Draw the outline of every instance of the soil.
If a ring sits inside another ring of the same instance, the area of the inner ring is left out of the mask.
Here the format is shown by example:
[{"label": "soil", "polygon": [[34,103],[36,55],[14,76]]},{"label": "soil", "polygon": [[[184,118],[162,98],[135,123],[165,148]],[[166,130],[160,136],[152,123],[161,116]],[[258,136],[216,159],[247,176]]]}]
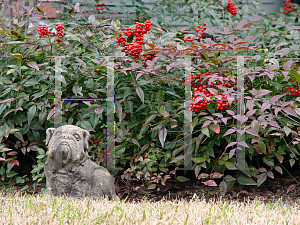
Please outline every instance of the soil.
[{"label": "soil", "polygon": [[[188,201],[196,198],[196,197],[200,198],[204,197],[205,201],[216,201],[220,199],[221,195],[218,187],[210,187],[205,185],[198,180],[191,180],[186,183],[185,187],[181,187],[176,186],[176,180],[168,180],[166,186],[158,185],[159,189],[154,190],[150,190],[146,187],[142,187],[136,191],[132,191],[132,188],[125,185],[117,185],[116,188],[119,196],[121,200],[125,200],[131,202],[139,202],[144,200],[148,200],[153,202],[163,200],[180,200],[184,199]],[[274,180],[266,180],[260,187],[237,185],[233,186],[222,198],[223,201],[230,202],[247,202],[256,199],[266,203],[275,203],[281,199],[282,203],[289,206],[296,204],[300,204],[300,186],[296,186],[295,180],[290,177],[281,177]],[[36,195],[42,193],[42,189],[46,187],[44,178],[41,182],[37,183],[33,181],[26,182],[23,184],[14,184],[12,183],[7,187],[1,189],[0,194],[14,193],[31,194]],[[300,176],[296,176],[295,179],[299,181]],[[25,190],[21,189],[27,186]]]}]

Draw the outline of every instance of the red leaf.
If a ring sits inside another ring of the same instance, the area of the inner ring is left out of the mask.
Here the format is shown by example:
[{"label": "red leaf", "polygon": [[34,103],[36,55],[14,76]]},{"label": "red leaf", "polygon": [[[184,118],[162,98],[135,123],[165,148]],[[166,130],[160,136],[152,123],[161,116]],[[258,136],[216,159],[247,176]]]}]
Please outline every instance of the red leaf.
[{"label": "red leaf", "polygon": [[17,152],[16,151],[12,151],[6,154],[9,155],[13,155],[11,156],[16,155],[17,155]]},{"label": "red leaf", "polygon": [[208,186],[217,186],[216,182],[213,180],[209,180],[205,182],[201,182]]},{"label": "red leaf", "polygon": [[14,164],[18,165],[19,167],[19,161],[18,160],[14,160]]},{"label": "red leaf", "polygon": [[296,184],[292,184],[288,186],[287,189],[287,193],[288,193],[294,189],[296,188]]},{"label": "red leaf", "polygon": [[217,124],[216,128],[212,129],[213,131],[219,134],[220,132],[220,126],[218,125]]}]

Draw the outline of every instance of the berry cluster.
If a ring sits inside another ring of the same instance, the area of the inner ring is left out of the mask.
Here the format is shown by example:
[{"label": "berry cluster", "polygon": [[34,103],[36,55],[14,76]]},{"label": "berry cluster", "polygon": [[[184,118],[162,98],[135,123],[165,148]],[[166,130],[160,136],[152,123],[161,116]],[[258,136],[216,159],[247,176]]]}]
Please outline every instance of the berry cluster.
[{"label": "berry cluster", "polygon": [[284,5],[284,9],[283,7],[284,11],[281,13],[286,14],[293,11],[294,9],[294,7],[292,7],[292,2],[291,4],[290,0],[286,0],[285,4]]},{"label": "berry cluster", "polygon": [[122,52],[126,52],[125,53],[130,55],[134,58],[141,58],[141,56],[139,55],[142,51],[142,44],[145,44],[143,36],[149,31],[151,30],[151,25],[153,25],[154,24],[150,21],[145,21],[147,22],[141,23],[137,22],[134,30],[131,29],[133,28],[125,28],[125,32],[124,32],[127,37],[136,37],[134,41],[130,43],[126,43],[126,41],[124,37],[120,34],[118,38],[117,39],[117,44],[123,46]]},{"label": "berry cluster", "polygon": [[221,110],[221,111],[226,109],[229,105],[229,103],[226,96],[221,96],[221,100],[217,100],[217,109]]},{"label": "berry cluster", "polygon": [[154,58],[154,55],[146,55],[144,59],[143,66],[146,67],[147,67],[146,61],[150,60],[151,62]]},{"label": "berry cluster", "polygon": [[[201,78],[201,73],[198,73],[197,76],[191,76],[192,80],[193,80],[192,85],[194,88],[194,94],[193,101],[195,101],[190,104],[190,110],[193,112],[197,112],[201,109],[205,109],[207,108],[209,103],[212,102],[211,96],[213,96],[213,94],[208,92],[207,88],[207,83],[202,84],[203,78]],[[229,105],[229,103],[226,96],[222,96],[221,98],[222,99],[217,101],[217,109],[221,110],[221,111],[226,109]],[[229,88],[233,86],[232,85],[228,83],[224,83],[224,84],[220,81],[215,81],[217,85],[224,86]],[[204,95],[200,95],[200,93],[203,93],[206,97],[197,102],[195,102],[198,97],[202,97]],[[210,83],[208,85],[210,87],[216,87],[216,84]],[[206,76],[214,74],[209,72],[208,72],[202,75]],[[225,91],[219,88],[218,87],[219,92],[225,92]],[[222,74],[222,78],[226,75]]]},{"label": "berry cluster", "polygon": [[296,87],[294,90],[294,87],[286,87],[286,90],[290,90],[290,93],[287,92],[286,95],[289,96],[291,92],[292,94],[292,96],[297,97],[295,96],[300,96],[300,80],[299,82],[292,80],[291,81],[296,83],[297,85],[298,83],[299,88],[297,89]]},{"label": "berry cluster", "polygon": [[[203,26],[198,25],[197,27],[194,27],[195,33],[196,31],[195,36],[197,37],[196,39],[200,40],[205,33],[204,31],[207,29],[206,24],[207,23],[203,23]],[[194,45],[195,43],[191,37],[189,36],[185,36],[184,39],[184,41],[189,41],[193,43]],[[199,35],[200,30],[201,32]]]},{"label": "berry cluster", "polygon": [[[103,2],[104,3],[99,3],[98,6],[99,6],[103,5],[101,8],[102,11],[103,10],[106,8],[104,7],[105,3]],[[96,7],[96,10],[100,10],[100,9],[99,7]]]},{"label": "berry cluster", "polygon": [[45,35],[50,34],[51,38],[53,35],[53,34],[55,34],[55,32],[51,32],[49,31],[47,26],[45,25],[41,26],[38,26],[38,28],[39,38],[40,38]]},{"label": "berry cluster", "polygon": [[[229,12],[234,15],[238,14],[237,13],[237,7],[235,7],[235,3],[231,2],[231,0],[228,0],[228,4],[226,8],[228,12]],[[222,6],[222,3],[219,3],[220,6]]]},{"label": "berry cluster", "polygon": [[117,45],[122,45],[124,48],[126,41],[126,40],[122,35],[121,33],[118,38],[117,36]]},{"label": "berry cluster", "polygon": [[58,43],[62,41],[60,39],[65,35],[63,34],[64,26],[61,24],[56,24],[58,23],[55,24],[56,28],[55,28],[58,32],[58,38],[60,38],[55,40],[58,42]]}]

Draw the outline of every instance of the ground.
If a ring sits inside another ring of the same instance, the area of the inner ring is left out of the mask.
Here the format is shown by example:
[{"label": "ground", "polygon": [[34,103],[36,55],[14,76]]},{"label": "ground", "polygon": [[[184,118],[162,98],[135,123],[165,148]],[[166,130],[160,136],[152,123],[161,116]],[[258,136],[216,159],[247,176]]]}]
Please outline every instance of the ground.
[{"label": "ground", "polygon": [[[169,180],[166,186],[159,185],[160,190],[150,190],[145,187],[140,188],[136,191],[131,191],[131,188],[127,188],[123,185],[118,186],[117,188],[120,199],[128,201],[141,201],[146,200],[155,201],[159,201],[163,199],[168,200],[177,200],[182,199],[191,200],[197,196],[198,198],[205,197],[206,200],[218,200],[221,196],[218,187],[210,187],[205,185],[198,180],[192,180],[187,183],[183,189],[176,186],[176,180]],[[266,203],[272,202],[272,203],[276,202],[280,199],[282,199],[282,203],[289,205],[300,204],[300,186],[297,186],[292,190],[288,192],[287,190],[290,185],[297,183],[290,177],[281,177],[274,180],[266,180],[259,188],[254,186],[247,186],[237,185],[232,187],[232,188],[222,199],[227,202],[238,201],[238,202],[251,201],[255,199],[258,199]],[[12,184],[8,187],[0,189],[0,193],[9,193],[19,192],[26,184],[29,187],[21,193],[32,194],[37,194],[42,193],[41,189],[45,188],[45,179],[38,183],[31,181],[24,184]],[[295,176],[295,180],[299,180],[300,176]]]}]

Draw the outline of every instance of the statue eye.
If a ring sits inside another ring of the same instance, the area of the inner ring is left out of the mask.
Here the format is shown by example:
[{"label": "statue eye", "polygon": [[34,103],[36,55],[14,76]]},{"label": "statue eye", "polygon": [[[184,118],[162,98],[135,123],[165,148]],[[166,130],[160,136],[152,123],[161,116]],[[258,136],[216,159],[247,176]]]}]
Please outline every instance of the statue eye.
[{"label": "statue eye", "polygon": [[57,132],[56,131],[54,135],[57,136],[61,135],[61,133],[62,132],[58,131]]},{"label": "statue eye", "polygon": [[80,137],[80,135],[76,134],[74,134],[74,135],[74,136],[78,142],[81,138]]}]

